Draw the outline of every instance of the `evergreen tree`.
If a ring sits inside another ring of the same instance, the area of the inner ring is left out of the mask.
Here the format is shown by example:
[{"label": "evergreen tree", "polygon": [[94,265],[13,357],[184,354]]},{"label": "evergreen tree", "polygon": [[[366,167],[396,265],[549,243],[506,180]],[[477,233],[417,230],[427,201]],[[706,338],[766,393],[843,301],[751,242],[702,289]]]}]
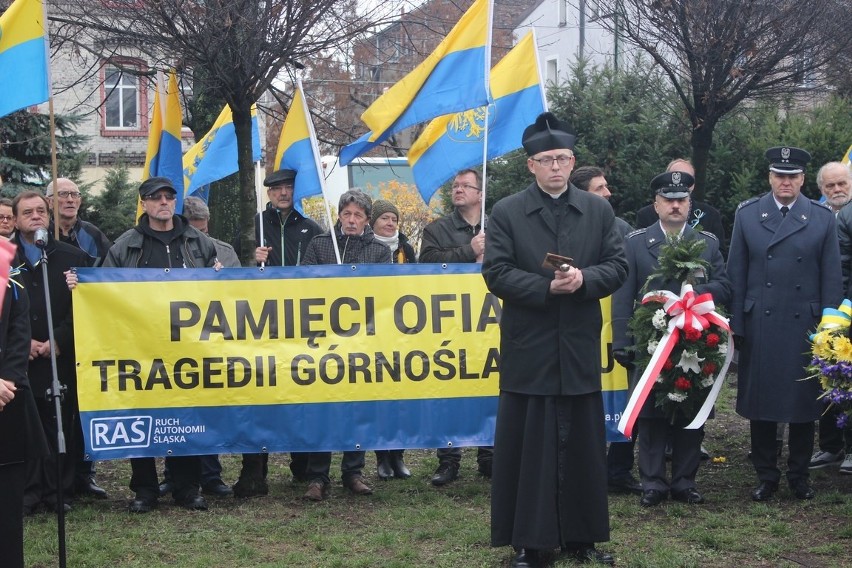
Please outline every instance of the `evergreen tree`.
[{"label": "evergreen tree", "polygon": [[130,181],[129,171],[123,160],[119,159],[116,167],[107,171],[104,181],[104,191],[91,200],[91,206],[88,219],[102,230],[109,239],[113,241],[124,232],[135,224],[135,217],[138,197],[137,184]]}]

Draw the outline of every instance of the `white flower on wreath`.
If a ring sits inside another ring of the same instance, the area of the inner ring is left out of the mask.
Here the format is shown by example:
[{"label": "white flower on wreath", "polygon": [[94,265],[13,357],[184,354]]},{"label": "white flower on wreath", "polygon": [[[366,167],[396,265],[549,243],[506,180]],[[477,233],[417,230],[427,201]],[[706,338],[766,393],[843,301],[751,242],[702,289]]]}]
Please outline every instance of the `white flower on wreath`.
[{"label": "white flower on wreath", "polygon": [[699,386],[702,388],[706,388],[710,387],[714,384],[715,380],[713,377],[707,376],[709,377],[705,377],[700,381]]},{"label": "white flower on wreath", "polygon": [[684,351],[682,354],[677,366],[685,371],[692,371],[699,374],[701,371],[701,367],[700,363],[704,361],[704,358],[699,358],[697,352]]},{"label": "white flower on wreath", "polygon": [[683,393],[676,393],[672,392],[667,394],[667,398],[675,402],[682,402],[687,399],[687,394]]},{"label": "white flower on wreath", "polygon": [[658,330],[663,331],[667,329],[667,325],[666,314],[663,309],[658,309],[655,313],[652,319],[652,323],[654,327]]},{"label": "white flower on wreath", "polygon": [[657,348],[659,344],[659,342],[654,340],[648,342],[647,349],[648,354],[649,354],[653,355]]},{"label": "white flower on wreath", "polygon": [[728,351],[728,344],[729,343],[725,342],[724,343],[720,342],[718,345],[718,352],[723,355],[726,355]]}]

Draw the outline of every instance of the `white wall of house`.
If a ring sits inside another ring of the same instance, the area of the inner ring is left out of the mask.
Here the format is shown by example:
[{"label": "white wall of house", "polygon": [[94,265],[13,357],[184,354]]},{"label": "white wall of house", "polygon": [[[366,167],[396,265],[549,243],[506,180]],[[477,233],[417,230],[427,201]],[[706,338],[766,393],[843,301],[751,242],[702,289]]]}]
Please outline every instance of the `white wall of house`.
[{"label": "white wall of house", "polygon": [[[524,36],[531,28],[535,28],[542,76],[547,84],[557,84],[568,81],[571,63],[575,62],[580,52],[580,38],[584,36],[582,54],[593,64],[601,66],[613,62],[616,50],[613,35],[602,27],[597,8],[598,4],[597,0],[541,0],[514,30],[516,40]],[[585,8],[584,34],[581,34],[581,6]]]}]

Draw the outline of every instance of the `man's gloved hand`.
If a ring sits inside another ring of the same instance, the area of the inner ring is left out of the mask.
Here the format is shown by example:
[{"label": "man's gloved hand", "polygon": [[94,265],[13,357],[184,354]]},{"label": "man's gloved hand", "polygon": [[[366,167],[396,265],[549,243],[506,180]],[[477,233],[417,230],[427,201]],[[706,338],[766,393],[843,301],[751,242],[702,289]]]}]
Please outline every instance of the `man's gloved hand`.
[{"label": "man's gloved hand", "polygon": [[734,335],[733,337],[735,349],[739,351],[743,348],[745,340],[746,339],[742,336],[738,335]]},{"label": "man's gloved hand", "polygon": [[635,366],[631,363],[635,360],[635,353],[631,351],[620,349],[613,351],[613,357],[615,360],[617,362],[628,370],[632,370]]}]

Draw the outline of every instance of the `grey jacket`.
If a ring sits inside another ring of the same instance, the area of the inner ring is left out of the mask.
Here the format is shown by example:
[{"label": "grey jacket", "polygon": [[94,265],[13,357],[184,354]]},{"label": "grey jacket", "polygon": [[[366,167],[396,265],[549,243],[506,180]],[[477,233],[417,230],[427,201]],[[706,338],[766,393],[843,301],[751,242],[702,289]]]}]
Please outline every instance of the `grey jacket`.
[{"label": "grey jacket", "polygon": [[[190,225],[186,219],[179,215],[175,215],[175,224],[178,229],[172,242],[178,244],[185,266],[180,267],[193,268],[212,267],[216,261],[216,252],[213,240]],[[143,257],[144,248],[149,237],[144,234],[140,226],[148,224],[148,214],[143,214],[137,226],[128,230],[120,236],[109,250],[102,266],[107,267],[122,267],[139,268]]]},{"label": "grey jacket", "polygon": [[[375,239],[371,228],[367,225],[363,234],[355,236],[343,235],[338,223],[334,229],[337,239],[342,263],[347,264],[372,263],[392,263],[391,249]],[[302,265],[337,264],[330,232],[313,237],[302,261]]]}]

